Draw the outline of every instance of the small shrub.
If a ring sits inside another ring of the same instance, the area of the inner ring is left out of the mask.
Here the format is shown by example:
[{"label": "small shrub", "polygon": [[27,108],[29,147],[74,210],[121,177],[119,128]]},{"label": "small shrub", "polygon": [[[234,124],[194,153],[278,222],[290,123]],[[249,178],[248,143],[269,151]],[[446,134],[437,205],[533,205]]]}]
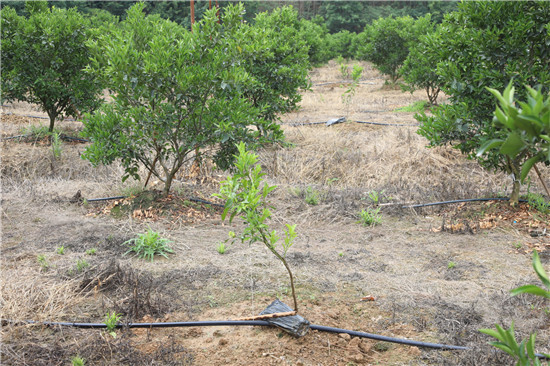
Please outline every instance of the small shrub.
[{"label": "small shrub", "polygon": [[[277,187],[265,183],[263,177],[266,174],[261,171],[261,166],[257,164],[258,156],[247,151],[244,142],[236,146],[240,154],[236,156],[235,170],[234,174],[221,183],[220,193],[213,196],[226,200],[226,205],[222,217],[222,221],[229,215],[230,224],[236,215],[240,216],[246,224],[243,232],[239,238],[242,242],[248,242],[252,244],[256,242],[261,242],[269,249],[276,258],[282,262],[289,275],[294,306],[294,310],[298,312],[297,300],[292,272],[286,260],[286,255],[297,235],[295,231],[296,225],[286,224],[286,229],[282,242],[280,237],[275,230],[270,231],[268,222],[271,217],[270,207],[267,201],[267,195]],[[230,238],[236,239],[235,233],[229,232]]]},{"label": "small shrub", "polygon": [[54,158],[59,159],[61,156],[62,149],[61,142],[59,135],[59,133],[55,132],[51,134],[51,141],[52,151]]},{"label": "small shrub", "polygon": [[123,243],[123,245],[129,245],[133,244],[129,250],[124,255],[134,251],[138,257],[153,261],[155,255],[160,255],[167,258],[167,254],[174,252],[167,244],[171,242],[166,238],[161,238],[159,233],[155,232],[150,229],[144,234],[139,234],[137,238],[131,239]]},{"label": "small shrub", "polygon": [[380,208],[374,209],[368,208],[365,210],[364,208],[360,213],[360,220],[357,222],[360,223],[364,226],[373,226],[381,223],[381,215],[379,215]]},{"label": "small shrub", "polygon": [[65,250],[64,246],[60,246],[62,247],[58,247],[56,250],[56,253],[60,255],[64,255],[65,254],[64,250]]}]

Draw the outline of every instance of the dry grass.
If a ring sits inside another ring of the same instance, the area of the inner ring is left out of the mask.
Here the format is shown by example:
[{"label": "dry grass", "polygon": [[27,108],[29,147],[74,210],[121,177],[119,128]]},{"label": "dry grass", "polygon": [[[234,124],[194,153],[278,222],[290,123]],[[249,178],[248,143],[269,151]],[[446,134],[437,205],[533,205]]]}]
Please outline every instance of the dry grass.
[{"label": "dry grass", "polygon": [[386,197],[391,196],[393,202],[424,202],[432,200],[453,199],[490,195],[500,191],[506,179],[502,174],[493,174],[482,169],[474,162],[466,160],[455,151],[447,148],[426,149],[426,140],[414,133],[414,128],[398,128],[368,127],[351,123],[328,128],[323,126],[311,127],[286,128],[287,138],[296,146],[286,149],[265,151],[260,157],[271,178],[279,184],[290,185],[313,185],[326,188],[330,187],[344,191],[359,191],[365,199],[370,191],[385,192]]}]

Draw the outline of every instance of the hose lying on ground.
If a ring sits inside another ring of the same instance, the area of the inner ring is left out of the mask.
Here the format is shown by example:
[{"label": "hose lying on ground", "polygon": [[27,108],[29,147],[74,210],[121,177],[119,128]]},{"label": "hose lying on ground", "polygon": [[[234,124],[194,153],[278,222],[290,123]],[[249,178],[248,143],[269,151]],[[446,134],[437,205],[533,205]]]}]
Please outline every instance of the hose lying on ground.
[{"label": "hose lying on ground", "polygon": [[[410,205],[406,206],[402,206],[402,208],[416,208],[432,206],[448,204],[457,203],[469,202],[484,201],[496,201],[500,200],[503,201],[507,201],[510,199],[508,198],[499,197],[495,198],[484,198],[464,199],[454,200],[437,202],[421,204]],[[520,199],[519,202],[528,202],[528,200],[522,199]]]},{"label": "hose lying on ground", "polygon": [[[464,346],[449,345],[411,340],[407,339],[391,337],[362,332],[326,326],[311,324],[309,329],[325,332],[341,334],[343,333],[352,336],[418,347],[443,350],[472,350]],[[260,320],[250,321],[243,321],[227,320],[225,321],[201,321],[179,322],[130,323],[126,324],[116,324],[116,328],[162,328],[185,327],[214,326],[273,326],[269,322]],[[108,326],[104,323],[87,323],[65,322],[46,322],[24,321],[16,321],[1,319],[2,326],[9,324],[17,325],[20,324],[34,324],[48,326],[68,326],[89,329],[104,329]],[[546,355],[536,353],[535,356],[542,359],[546,359]]]}]

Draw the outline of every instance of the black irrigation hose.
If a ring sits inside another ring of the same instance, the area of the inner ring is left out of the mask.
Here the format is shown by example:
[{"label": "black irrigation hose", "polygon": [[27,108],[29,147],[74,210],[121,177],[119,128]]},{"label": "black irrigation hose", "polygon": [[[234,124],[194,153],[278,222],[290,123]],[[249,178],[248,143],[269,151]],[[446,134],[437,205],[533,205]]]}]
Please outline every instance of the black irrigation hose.
[{"label": "black irrigation hose", "polygon": [[[448,350],[467,350],[467,347],[415,341],[401,338],[397,338],[331,327],[319,325],[311,324],[309,329],[332,333],[345,333],[353,336],[413,346],[428,348]],[[116,328],[160,328],[183,327],[208,326],[271,326],[272,324],[266,321],[259,320],[253,321],[236,321],[230,320],[228,321],[206,321],[184,322],[169,322],[116,324]],[[2,322],[16,324],[20,323],[44,325],[47,326],[68,326],[89,329],[104,329],[108,327],[105,323],[84,323],[62,322],[46,322],[24,321],[17,322],[6,320],[2,320]]]},{"label": "black irrigation hose", "polygon": [[190,201],[207,204],[220,207],[225,207],[225,205],[216,203],[201,199],[197,198],[188,198],[189,202]]},{"label": "black irrigation hose", "polygon": [[[391,337],[368,333],[326,326],[311,324],[310,329],[324,332],[341,334],[342,333],[348,334],[352,336],[418,347],[445,350],[470,350],[470,348],[463,346],[450,345],[427,342],[417,341],[401,338]],[[260,320],[248,321],[229,320],[227,321],[205,321],[183,322],[168,322],[116,324],[115,328],[162,328],[185,327],[212,326],[273,326],[269,322]],[[104,329],[108,327],[105,323],[87,323],[65,322],[46,322],[24,321],[15,321],[2,319],[1,322],[3,326],[7,324],[33,324],[49,326],[68,326],[87,329]],[[536,353],[535,356],[542,359],[547,359],[546,355]]]},{"label": "black irrigation hose", "polygon": [[343,333],[358,337],[372,339],[389,342],[402,344],[412,346],[427,348],[449,350],[468,350],[468,348],[463,346],[448,345],[433,343],[409,340],[407,339],[397,338],[373,334],[362,332],[330,327],[319,325],[315,325],[310,325],[310,329],[333,333]]},{"label": "black irrigation hose", "polygon": [[356,123],[367,124],[377,125],[388,126],[408,127],[417,127],[420,125],[408,124],[399,124],[387,123],[371,122],[359,121],[355,121]]},{"label": "black irrigation hose", "polygon": [[[86,142],[90,142],[90,140],[69,136],[64,134],[60,134],[59,137],[64,140],[71,141],[83,142],[84,143]],[[1,138],[0,140],[5,141],[3,140],[19,139],[32,137],[32,135],[15,135],[17,136],[12,136]]]},{"label": "black irrigation hose", "polygon": [[289,126],[293,126],[294,127],[299,126],[316,125],[322,124],[326,124],[326,122],[308,122],[306,123],[297,123],[289,124]]},{"label": "black irrigation hose", "polygon": [[113,197],[100,198],[88,199],[85,201],[90,202],[95,202],[106,201],[110,200],[123,199],[127,197],[125,196],[115,196]]},{"label": "black irrigation hose", "polygon": [[[113,196],[115,197],[96,198],[92,199],[88,199],[85,201],[90,202],[98,202],[112,200],[123,199],[128,197],[126,196]],[[207,204],[220,207],[225,207],[225,205],[208,201],[206,200],[190,197],[192,198],[187,198],[187,200],[195,202]]]},{"label": "black irrigation hose", "polygon": [[[481,198],[467,199],[463,199],[447,201],[437,202],[422,204],[410,205],[406,206],[402,206],[402,208],[417,208],[430,206],[441,205],[456,203],[468,202],[483,201],[494,201],[496,200],[507,201],[510,199],[508,198],[496,197],[498,198]],[[520,199],[519,202],[528,202],[528,200],[522,199]]]},{"label": "black irrigation hose", "polygon": [[[386,126],[410,127],[417,127],[420,125],[408,124],[399,124],[385,123],[373,122],[359,121],[355,121],[356,123],[367,124],[377,125]],[[298,123],[288,124],[288,125],[293,127],[302,126],[313,125],[326,124],[326,122],[309,122],[307,123]]]},{"label": "black irrigation hose", "polygon": [[84,143],[86,142],[90,142],[90,140],[80,138],[76,137],[69,136],[64,134],[60,134],[60,138],[66,140],[71,141],[75,141]]}]

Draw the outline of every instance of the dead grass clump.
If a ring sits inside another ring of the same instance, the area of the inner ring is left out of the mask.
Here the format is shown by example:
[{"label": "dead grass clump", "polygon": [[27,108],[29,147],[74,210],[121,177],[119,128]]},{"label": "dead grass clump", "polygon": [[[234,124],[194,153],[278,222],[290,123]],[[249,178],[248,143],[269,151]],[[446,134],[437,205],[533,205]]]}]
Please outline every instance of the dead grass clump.
[{"label": "dead grass clump", "polygon": [[[194,356],[172,338],[145,351],[140,350],[141,346],[140,342],[127,331],[119,331],[115,339],[101,330],[89,329],[62,328],[58,327],[46,328],[35,326],[10,326],[8,332],[13,336],[10,342],[3,341],[0,347],[0,362],[7,365],[20,366],[33,366],[68,365],[73,357],[77,356],[85,360],[86,365],[192,365]],[[150,339],[144,342],[152,343]]]},{"label": "dead grass clump", "polygon": [[81,312],[77,309],[86,302],[86,296],[74,291],[78,284],[76,280],[61,281],[55,278],[37,274],[36,270],[29,267],[20,266],[16,270],[9,270],[4,267],[0,284],[1,304],[0,316],[2,319],[21,320],[52,321],[63,319],[72,319]]},{"label": "dead grass clump", "polygon": [[81,291],[103,295],[102,302],[107,310],[122,314],[126,322],[132,322],[146,315],[159,318],[181,305],[173,292],[165,289],[169,280],[163,277],[157,278],[148,273],[133,268],[129,266],[124,266],[115,260],[97,269],[89,271],[81,281],[79,287]]}]

